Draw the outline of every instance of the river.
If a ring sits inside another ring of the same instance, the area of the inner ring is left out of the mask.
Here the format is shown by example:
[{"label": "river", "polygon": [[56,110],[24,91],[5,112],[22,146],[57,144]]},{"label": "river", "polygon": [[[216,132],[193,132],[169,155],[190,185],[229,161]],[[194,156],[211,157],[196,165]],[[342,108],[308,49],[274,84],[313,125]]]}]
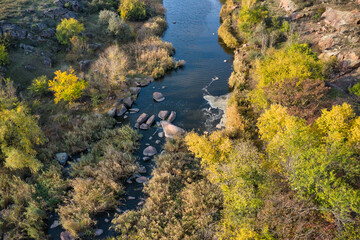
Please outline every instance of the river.
[{"label": "river", "polygon": [[[228,93],[228,79],[232,71],[233,52],[226,48],[218,39],[217,30],[220,26],[219,17],[221,6],[220,0],[164,0],[164,5],[167,10],[166,17],[169,26],[163,37],[164,41],[171,42],[176,49],[175,59],[182,59],[186,61],[185,67],[167,74],[164,78],[157,80],[141,90],[140,94],[133,107],[141,109],[138,114],[128,114],[128,118],[119,120],[120,124],[129,124],[133,126],[138,116],[143,112],[157,115],[160,110],[176,111],[177,115],[174,124],[183,128],[188,131],[194,130],[198,132],[212,131],[219,122],[221,117],[221,111],[214,109],[210,109],[210,105],[203,97],[207,95],[219,96]],[[141,131],[143,137],[140,143],[140,148],[136,154],[139,160],[139,164],[145,166],[147,170],[145,176],[150,177],[151,171],[155,166],[153,161],[144,162],[142,158],[142,152],[148,143],[155,147],[159,153],[165,139],[158,137],[159,128],[154,127],[146,131]],[[142,184],[133,183],[126,186],[125,200],[119,208],[123,211],[135,209],[139,202],[143,200]],[[104,239],[115,234],[113,231],[106,230],[112,225],[105,220],[111,220],[115,212],[111,211],[97,215],[98,228],[103,229],[104,233],[95,239]],[[165,101],[158,103],[154,102],[152,97],[153,91],[159,91],[164,95]],[[48,230],[53,239],[60,239],[61,227]],[[135,200],[127,200],[127,196],[134,196]],[[55,215],[50,219],[50,223],[56,219]],[[156,144],[155,140],[160,140],[161,144]]]}]

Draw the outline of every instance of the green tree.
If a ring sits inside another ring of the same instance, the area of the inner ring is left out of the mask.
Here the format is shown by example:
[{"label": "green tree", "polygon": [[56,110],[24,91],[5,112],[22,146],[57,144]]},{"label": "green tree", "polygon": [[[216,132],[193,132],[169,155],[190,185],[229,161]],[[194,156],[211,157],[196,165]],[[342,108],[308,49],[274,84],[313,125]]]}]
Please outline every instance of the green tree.
[{"label": "green tree", "polygon": [[74,70],[71,68],[67,71],[61,72],[61,70],[56,71],[54,79],[49,81],[49,87],[55,94],[55,103],[57,103],[62,100],[69,102],[69,104],[73,103],[76,100],[80,98],[83,92],[87,85],[86,81],[81,79],[81,80],[74,74]]},{"label": "green tree", "polygon": [[9,58],[8,53],[5,46],[4,45],[0,45],[0,65],[7,65],[9,62]]},{"label": "green tree", "polygon": [[119,9],[120,15],[123,20],[144,20],[146,17],[146,7],[144,3],[142,1],[138,0],[126,0],[122,1],[119,7]]},{"label": "green tree", "polygon": [[84,31],[84,25],[77,20],[73,18],[68,18],[70,19],[62,19],[60,24],[57,26],[56,31],[56,36],[58,40],[60,43],[65,45],[70,43],[70,39],[75,36],[79,35],[80,33]]}]

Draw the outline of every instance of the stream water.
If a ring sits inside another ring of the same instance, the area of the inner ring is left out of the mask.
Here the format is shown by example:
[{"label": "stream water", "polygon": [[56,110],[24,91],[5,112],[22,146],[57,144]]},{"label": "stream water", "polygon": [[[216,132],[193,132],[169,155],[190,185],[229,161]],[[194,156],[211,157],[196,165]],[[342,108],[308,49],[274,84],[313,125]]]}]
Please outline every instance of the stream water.
[{"label": "stream water", "polygon": [[[177,116],[173,124],[181,127],[188,131],[193,130],[200,132],[207,131],[212,131],[219,122],[222,114],[220,110],[211,108],[208,102],[204,99],[204,95],[220,96],[228,93],[228,79],[232,71],[232,50],[227,49],[218,39],[217,30],[220,26],[219,15],[222,4],[220,0],[164,0],[164,5],[167,10],[166,17],[169,26],[162,39],[173,44],[177,51],[174,56],[177,60],[182,59],[186,61],[186,66],[182,69],[167,74],[164,78],[157,80],[141,90],[140,94],[133,107],[141,110],[135,114],[128,114],[126,119],[118,119],[119,124],[129,124],[133,126],[140,114],[144,112],[150,115],[157,115],[160,110],[176,111]],[[155,166],[152,160],[144,162],[142,153],[147,144],[154,146],[160,154],[165,138],[159,138],[157,134],[161,129],[153,126],[150,130],[140,131],[143,136],[137,153],[139,164],[146,167],[147,173],[141,175],[151,177],[151,171]],[[142,185],[134,182],[126,185],[126,193],[122,205],[117,208],[120,212],[137,208],[139,203],[145,199],[142,190]],[[103,234],[95,239],[104,239],[115,234],[112,230],[108,230],[111,225],[107,220],[111,220],[116,212],[111,211],[97,215],[98,228],[104,230]],[[60,240],[60,234],[63,230],[61,226],[48,230],[52,239]],[[164,95],[165,101],[158,103],[153,100],[152,95],[154,91],[159,91]],[[55,216],[50,219],[50,224],[57,218]],[[136,198],[128,200],[129,196]],[[154,142],[160,140],[159,145]]]}]

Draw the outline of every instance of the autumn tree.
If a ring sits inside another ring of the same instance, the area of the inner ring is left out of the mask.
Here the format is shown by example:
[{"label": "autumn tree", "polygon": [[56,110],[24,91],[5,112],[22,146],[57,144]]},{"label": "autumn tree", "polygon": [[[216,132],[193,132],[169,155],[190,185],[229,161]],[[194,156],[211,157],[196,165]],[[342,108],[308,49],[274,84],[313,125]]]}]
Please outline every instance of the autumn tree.
[{"label": "autumn tree", "polygon": [[256,81],[256,85],[254,89],[251,93],[252,102],[259,108],[266,108],[268,105],[268,98],[264,92],[264,88],[276,84],[280,86],[286,81],[296,79],[298,80],[297,84],[300,84],[307,79],[323,79],[322,70],[322,64],[314,53],[307,44],[293,44],[281,50],[270,49],[264,58],[257,61],[253,71],[253,75]]},{"label": "autumn tree", "polygon": [[39,160],[36,159],[36,153],[35,146],[44,142],[44,136],[40,128],[37,123],[37,117],[32,115],[27,107],[18,101],[15,95],[15,90],[12,86],[12,82],[7,79],[5,84],[0,91],[0,157],[5,160],[5,166],[12,169],[18,169],[29,168],[34,172],[38,171],[42,165]]},{"label": "autumn tree", "polygon": [[5,46],[4,45],[0,45],[0,65],[5,65],[9,63],[9,58],[8,53]]},{"label": "autumn tree", "polygon": [[54,92],[55,98],[55,103],[57,103],[62,100],[63,100],[70,103],[69,104],[73,103],[75,101],[80,98],[83,92],[87,85],[86,81],[82,79],[80,79],[75,75],[74,70],[71,68],[67,71],[62,72],[61,70],[56,71],[54,79],[49,81],[49,88]]},{"label": "autumn tree", "polygon": [[324,100],[325,96],[329,89],[329,88],[325,86],[325,82],[323,80],[315,79],[306,79],[303,81],[299,81],[298,77],[293,79],[287,79],[282,83],[276,82],[273,84],[264,87],[264,92],[267,97],[270,104],[279,104],[283,106],[288,108],[289,113],[298,117],[303,118],[307,120],[313,119],[319,113],[321,108],[324,104]]},{"label": "autumn tree", "polygon": [[58,40],[60,43],[65,45],[70,43],[70,39],[75,36],[79,35],[80,33],[84,31],[84,25],[77,20],[73,18],[68,18],[70,19],[62,19],[61,23],[57,26],[56,31],[56,36]]},{"label": "autumn tree", "polygon": [[330,214],[337,222],[340,229],[358,221],[353,214],[360,214],[360,192],[356,183],[359,166],[358,147],[360,139],[360,120],[355,115],[350,105],[345,103],[341,106],[334,106],[331,111],[323,110],[321,115],[313,125],[307,125],[305,121],[294,116],[289,115],[286,108],[279,105],[272,105],[259,119],[258,125],[261,138],[267,143],[266,151],[272,164],[288,179],[292,188],[297,191],[300,196],[308,198],[319,205],[324,214]]},{"label": "autumn tree", "polygon": [[121,18],[124,20],[136,20],[134,21],[140,20],[144,20],[146,17],[146,8],[145,3],[139,0],[124,0],[123,2],[122,0],[118,10],[120,13]]}]

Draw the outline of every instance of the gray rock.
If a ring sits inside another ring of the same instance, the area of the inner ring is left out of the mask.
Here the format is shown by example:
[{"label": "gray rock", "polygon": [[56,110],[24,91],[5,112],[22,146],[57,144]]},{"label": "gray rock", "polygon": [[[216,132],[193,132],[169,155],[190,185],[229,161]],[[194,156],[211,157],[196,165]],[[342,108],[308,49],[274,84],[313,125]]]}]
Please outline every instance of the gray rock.
[{"label": "gray rock", "polygon": [[31,72],[36,70],[36,67],[35,66],[31,64],[28,64],[24,66],[25,69],[29,71],[31,71]]},{"label": "gray rock", "polygon": [[47,28],[47,25],[44,23],[39,23],[35,25],[35,29],[33,30],[40,31],[41,31]]},{"label": "gray rock", "polygon": [[135,198],[136,197],[130,196],[128,196],[128,200],[134,200]]},{"label": "gray rock", "polygon": [[99,236],[103,234],[103,230],[101,229],[96,229],[95,232],[95,236]]},{"label": "gray rock", "polygon": [[85,72],[89,70],[91,65],[91,61],[89,60],[83,60],[79,62],[80,70],[80,71]]},{"label": "gray rock", "polygon": [[153,94],[153,98],[156,102],[160,102],[165,100],[165,98],[162,93],[158,92],[154,92]]},{"label": "gray rock", "polygon": [[140,166],[139,169],[139,173],[144,174],[147,172],[147,171],[145,166]]},{"label": "gray rock", "polygon": [[163,120],[165,120],[167,117],[169,113],[169,111],[163,110],[164,111],[160,111],[158,115],[159,118]]},{"label": "gray rock", "polygon": [[128,98],[123,99],[123,102],[127,108],[131,108],[131,107],[133,103],[133,101],[131,97],[126,97]]},{"label": "gray rock", "polygon": [[140,109],[138,108],[132,108],[128,110],[131,112],[129,113],[135,113],[139,112]]},{"label": "gray rock", "polygon": [[136,178],[136,182],[141,184],[142,183],[147,183],[148,181],[149,180],[145,177],[144,176]]},{"label": "gray rock", "polygon": [[40,37],[45,38],[51,38],[55,36],[56,32],[57,31],[53,28],[52,28],[45,30],[40,33]]},{"label": "gray rock", "polygon": [[102,44],[98,43],[92,43],[94,44],[90,44],[88,45],[91,50],[95,51],[99,49],[100,47],[101,49]]},{"label": "gray rock", "polygon": [[118,108],[116,112],[116,116],[120,117],[121,116],[125,114],[127,110],[127,109],[122,103],[119,108]]},{"label": "gray rock", "polygon": [[131,93],[131,94],[136,95],[137,95],[141,92],[141,88],[139,87],[131,87],[129,88]]},{"label": "gray rock", "polygon": [[159,132],[158,135],[158,137],[163,138],[164,136],[164,132]]},{"label": "gray rock", "polygon": [[155,142],[156,144],[160,144],[161,141],[160,140],[156,140]]},{"label": "gray rock", "polygon": [[136,122],[134,126],[134,127],[138,129],[140,126],[140,124]]},{"label": "gray rock", "polygon": [[35,47],[34,47],[30,45],[28,45],[21,43],[20,46],[20,48],[24,49],[24,52],[27,53],[34,52],[35,51]]},{"label": "gray rock", "polygon": [[148,130],[149,129],[149,125],[145,123],[143,123],[140,125],[140,129],[144,130]]},{"label": "gray rock", "polygon": [[50,229],[52,229],[58,227],[60,225],[58,220],[55,220],[51,226],[50,225]]},{"label": "gray rock", "polygon": [[26,39],[27,35],[27,31],[24,29],[15,24],[5,23],[3,22],[1,27],[1,31],[3,35],[8,34],[13,38],[15,39],[19,39],[21,40]]},{"label": "gray rock", "polygon": [[143,155],[146,156],[150,157],[156,155],[157,153],[156,147],[155,149],[153,146],[149,146],[145,148],[143,152]]},{"label": "gray rock", "polygon": [[105,218],[104,220],[107,224],[110,220],[108,218]]},{"label": "gray rock", "polygon": [[116,111],[116,107],[112,107],[109,111],[108,109],[107,115],[109,115],[111,117],[115,117]]},{"label": "gray rock", "polygon": [[138,118],[136,121],[136,123],[142,124],[143,123],[147,120],[148,116],[148,114],[144,113],[142,113]]},{"label": "gray rock", "polygon": [[166,121],[161,121],[161,124],[163,128],[165,135],[165,137],[172,138],[176,136],[177,135],[181,135],[185,133],[185,130]]},{"label": "gray rock", "polygon": [[75,240],[75,237],[71,235],[71,233],[67,231],[63,231],[62,233],[61,231],[60,238],[62,240]]},{"label": "gray rock", "polygon": [[176,116],[176,112],[175,111],[171,111],[170,115],[169,116],[167,121],[171,123],[172,122],[175,120]]},{"label": "gray rock", "polygon": [[51,58],[47,56],[44,56],[43,59],[43,63],[46,67],[51,68],[53,66],[53,62]]},{"label": "gray rock", "polygon": [[153,116],[149,117],[147,121],[146,122],[146,123],[149,127],[152,126],[155,120],[155,115],[151,115]]},{"label": "gray rock", "polygon": [[59,161],[60,164],[65,165],[69,157],[67,153],[65,152],[59,152],[61,153],[57,153],[55,156],[56,160]]},{"label": "gray rock", "polygon": [[152,158],[149,157],[143,157],[143,161],[148,161]]}]

